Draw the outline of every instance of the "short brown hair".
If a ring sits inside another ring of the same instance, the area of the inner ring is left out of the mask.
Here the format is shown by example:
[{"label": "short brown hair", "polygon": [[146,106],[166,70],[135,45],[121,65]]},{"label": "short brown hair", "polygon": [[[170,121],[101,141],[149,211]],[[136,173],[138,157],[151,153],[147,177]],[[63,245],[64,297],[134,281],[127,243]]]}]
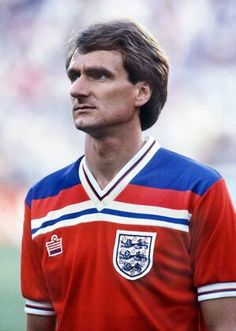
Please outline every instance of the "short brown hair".
[{"label": "short brown hair", "polygon": [[148,83],[152,91],[152,95],[148,102],[141,107],[140,112],[140,120],[142,130],[150,128],[157,120],[167,98],[167,92],[168,74],[169,68],[167,59],[156,39],[147,32],[139,25],[129,20],[118,20],[103,23],[99,23],[92,25],[78,33],[72,36],[69,42],[69,46],[66,57],[66,68],[68,68],[74,52],[78,49],[81,54],[99,50],[113,50],[120,51],[123,57],[123,64],[128,74],[129,81],[134,84],[140,81],[144,81]]}]

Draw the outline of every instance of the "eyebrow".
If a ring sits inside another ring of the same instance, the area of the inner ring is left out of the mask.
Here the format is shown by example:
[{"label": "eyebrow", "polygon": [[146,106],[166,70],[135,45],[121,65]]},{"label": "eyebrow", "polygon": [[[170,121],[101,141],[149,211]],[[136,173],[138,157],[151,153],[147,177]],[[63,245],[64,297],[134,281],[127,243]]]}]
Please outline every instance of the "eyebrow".
[{"label": "eyebrow", "polygon": [[[102,66],[98,66],[94,65],[96,66],[87,67],[87,69],[85,66],[84,72],[89,75],[90,74],[94,74],[99,73],[104,74],[108,77],[110,78],[114,77],[114,73],[111,71]],[[77,69],[72,67],[72,68],[69,67],[67,71],[67,74],[69,78],[75,76],[80,75],[81,71]]]}]

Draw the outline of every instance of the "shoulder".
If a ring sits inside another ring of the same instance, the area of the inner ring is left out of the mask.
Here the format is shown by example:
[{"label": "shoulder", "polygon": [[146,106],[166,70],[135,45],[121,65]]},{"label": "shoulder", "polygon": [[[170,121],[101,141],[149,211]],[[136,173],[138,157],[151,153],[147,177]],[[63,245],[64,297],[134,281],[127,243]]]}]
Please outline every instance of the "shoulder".
[{"label": "shoulder", "polygon": [[194,172],[196,176],[202,176],[218,180],[221,176],[218,171],[207,165],[196,160],[181,154],[175,152],[165,148],[160,147],[159,154],[158,156],[162,162],[164,162],[166,166],[170,167],[174,166],[177,172],[188,171],[192,174],[194,170]]},{"label": "shoulder", "polygon": [[48,175],[43,178],[33,185],[28,192],[26,199],[26,203],[30,208],[32,200],[38,199],[42,199],[54,196],[58,194],[62,190],[71,187],[80,183],[78,172],[80,162],[82,157],[71,164]]},{"label": "shoulder", "polygon": [[154,158],[155,159],[153,165],[154,165],[156,174],[160,181],[160,184],[164,186],[163,188],[175,189],[183,191],[189,190],[200,195],[204,194],[211,186],[222,178],[220,174],[214,169],[208,166],[189,157],[180,154],[165,148],[161,148],[157,152]]}]

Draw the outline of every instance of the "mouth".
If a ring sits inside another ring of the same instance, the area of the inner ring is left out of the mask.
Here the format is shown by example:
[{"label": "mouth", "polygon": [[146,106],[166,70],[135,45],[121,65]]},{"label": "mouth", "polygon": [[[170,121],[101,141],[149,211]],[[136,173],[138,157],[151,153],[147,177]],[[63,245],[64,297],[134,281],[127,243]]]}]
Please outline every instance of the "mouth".
[{"label": "mouth", "polygon": [[86,105],[81,105],[73,108],[73,111],[76,112],[82,112],[86,110],[88,110],[95,109],[95,108],[94,106],[85,104]]}]

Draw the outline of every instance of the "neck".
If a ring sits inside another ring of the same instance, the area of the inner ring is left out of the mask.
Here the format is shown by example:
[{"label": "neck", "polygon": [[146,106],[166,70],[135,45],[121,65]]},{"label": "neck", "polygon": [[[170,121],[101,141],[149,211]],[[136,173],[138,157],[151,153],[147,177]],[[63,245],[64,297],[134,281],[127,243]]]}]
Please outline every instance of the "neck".
[{"label": "neck", "polygon": [[119,134],[119,136],[113,135],[114,136],[95,138],[89,135],[86,135],[85,145],[85,149],[86,163],[101,189],[105,188],[107,184],[111,181],[126,163],[139,151],[143,144],[142,132],[139,130],[133,134]]}]

